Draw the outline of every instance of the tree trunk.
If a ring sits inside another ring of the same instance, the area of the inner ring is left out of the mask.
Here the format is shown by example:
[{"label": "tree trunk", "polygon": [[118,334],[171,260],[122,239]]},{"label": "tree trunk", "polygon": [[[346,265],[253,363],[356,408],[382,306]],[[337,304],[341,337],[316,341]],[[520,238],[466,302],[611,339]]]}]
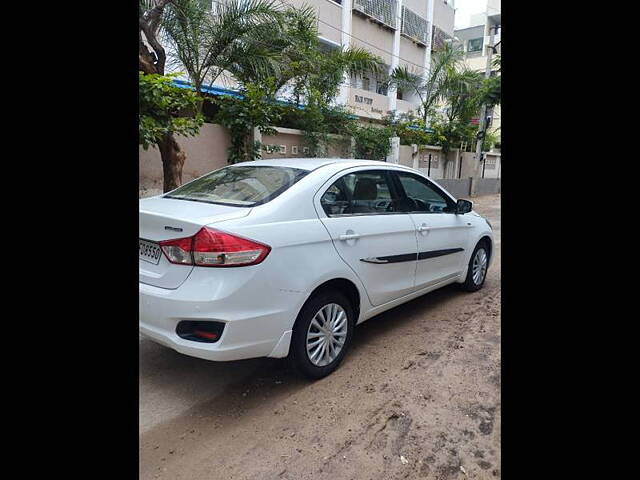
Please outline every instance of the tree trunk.
[{"label": "tree trunk", "polygon": [[158,144],[163,166],[163,192],[165,193],[174,189],[182,184],[182,172],[186,157],[185,153],[182,151],[173,134],[167,134]]}]

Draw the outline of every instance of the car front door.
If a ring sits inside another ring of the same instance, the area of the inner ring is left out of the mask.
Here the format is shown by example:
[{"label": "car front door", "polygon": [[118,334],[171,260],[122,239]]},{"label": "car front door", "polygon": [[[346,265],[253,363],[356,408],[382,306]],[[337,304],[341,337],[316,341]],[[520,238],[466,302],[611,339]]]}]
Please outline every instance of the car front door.
[{"label": "car front door", "polygon": [[415,286],[417,290],[446,281],[460,274],[464,268],[464,261],[471,224],[466,216],[455,214],[456,204],[442,189],[426,178],[409,172],[395,171],[396,184],[401,196],[398,207],[402,211],[408,212],[414,223],[417,233],[418,255],[415,278]]},{"label": "car front door", "polygon": [[378,306],[413,292],[417,253],[415,226],[408,213],[397,211],[398,192],[391,176],[391,170],[367,169],[340,173],[331,179],[316,195],[316,208],[322,222],[327,229],[339,255],[360,278],[373,305]]}]

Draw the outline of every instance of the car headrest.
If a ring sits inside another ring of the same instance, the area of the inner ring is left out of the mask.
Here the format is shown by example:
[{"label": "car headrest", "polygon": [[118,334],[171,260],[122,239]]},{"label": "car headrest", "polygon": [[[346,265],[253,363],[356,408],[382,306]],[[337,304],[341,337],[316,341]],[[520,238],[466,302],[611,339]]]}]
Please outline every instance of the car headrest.
[{"label": "car headrest", "polygon": [[369,178],[359,178],[355,185],[353,197],[354,200],[373,200],[377,198],[377,184],[376,180]]}]

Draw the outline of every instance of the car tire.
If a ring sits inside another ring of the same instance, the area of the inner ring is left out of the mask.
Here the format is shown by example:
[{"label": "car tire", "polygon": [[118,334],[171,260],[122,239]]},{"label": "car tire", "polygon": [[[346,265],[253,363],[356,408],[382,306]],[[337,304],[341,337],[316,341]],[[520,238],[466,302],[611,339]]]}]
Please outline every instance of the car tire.
[{"label": "car tire", "polygon": [[[490,251],[488,243],[483,240],[477,244],[470,258],[467,270],[467,274],[465,280],[462,284],[459,284],[459,288],[464,291],[473,292],[482,288],[486,279],[490,255]],[[484,263],[484,270],[479,276],[476,265],[481,268],[482,263]]]},{"label": "car tire", "polygon": [[[348,350],[352,340],[355,326],[354,311],[352,305],[345,295],[334,289],[326,289],[315,293],[307,301],[302,308],[294,324],[289,354],[289,360],[293,368],[298,374],[310,379],[319,379],[332,373],[340,364]],[[326,327],[322,332],[317,325]],[[339,327],[332,331],[331,326]],[[321,350],[324,341],[325,351]],[[322,318],[326,318],[327,323],[323,322]],[[330,336],[325,332],[331,332]],[[314,342],[320,342],[317,346]]]}]

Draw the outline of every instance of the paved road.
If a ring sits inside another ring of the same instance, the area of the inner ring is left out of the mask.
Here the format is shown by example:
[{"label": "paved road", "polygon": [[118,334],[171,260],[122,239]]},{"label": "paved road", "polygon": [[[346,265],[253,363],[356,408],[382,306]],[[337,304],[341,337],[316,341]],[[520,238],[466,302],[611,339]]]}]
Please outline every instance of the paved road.
[{"label": "paved road", "polygon": [[469,295],[449,286],[377,316],[358,327],[353,348],[338,371],[321,381],[310,383],[292,375],[280,359],[259,359],[222,363],[215,363],[184,356],[145,339],[140,339],[140,478],[194,479],[209,478],[315,478],[498,478],[500,472],[500,195],[474,198],[474,209],[489,218],[496,234],[495,258],[484,289]]}]

